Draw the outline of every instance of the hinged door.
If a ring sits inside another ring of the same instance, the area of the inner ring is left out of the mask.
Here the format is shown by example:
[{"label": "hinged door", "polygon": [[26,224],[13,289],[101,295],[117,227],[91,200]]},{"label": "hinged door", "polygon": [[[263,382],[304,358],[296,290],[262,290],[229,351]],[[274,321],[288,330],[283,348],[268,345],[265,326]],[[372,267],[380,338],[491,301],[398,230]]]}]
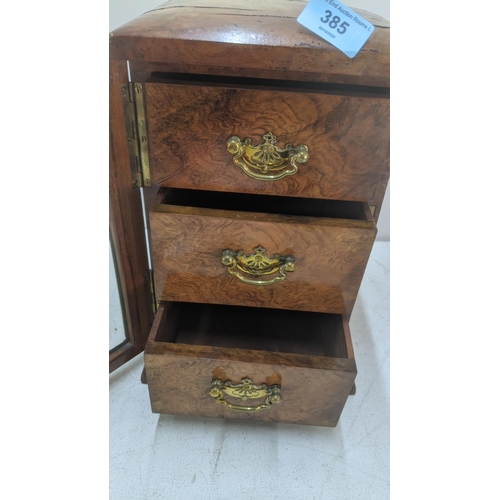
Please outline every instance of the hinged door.
[{"label": "hinged door", "polygon": [[110,106],[110,163],[109,168],[110,232],[111,246],[114,251],[118,286],[121,293],[126,340],[109,352],[110,372],[143,351],[156,310],[156,301],[148,255],[146,229],[143,207],[142,193],[140,187],[148,184],[149,172],[147,165],[147,140],[143,132],[145,125],[144,110],[141,99],[135,99],[141,86],[128,84],[127,62],[110,60],[110,86],[109,90]]}]

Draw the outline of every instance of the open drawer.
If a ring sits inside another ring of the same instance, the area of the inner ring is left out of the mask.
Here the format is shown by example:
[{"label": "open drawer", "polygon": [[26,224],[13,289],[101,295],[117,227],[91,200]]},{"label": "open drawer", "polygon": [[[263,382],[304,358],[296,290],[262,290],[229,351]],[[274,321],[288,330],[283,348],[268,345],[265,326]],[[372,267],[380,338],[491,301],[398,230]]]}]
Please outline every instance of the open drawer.
[{"label": "open drawer", "polygon": [[348,323],[345,315],[177,302],[161,302],[145,350],[145,368],[152,409],[156,413],[250,419],[322,426],[335,426],[351,390],[357,373]]},{"label": "open drawer", "polygon": [[205,191],[166,189],[159,196],[160,202],[152,205],[149,212],[156,294],[157,300],[235,305],[344,314],[351,313],[376,234],[376,227],[366,203],[210,192]]},{"label": "open drawer", "polygon": [[[154,184],[158,186],[298,197],[363,201],[376,199],[377,193],[387,181],[389,170],[389,95],[373,94],[369,96],[354,92],[347,96],[330,86],[315,89],[314,84],[293,88],[292,83],[279,82],[280,90],[261,80],[244,80],[246,84],[228,84],[228,78],[210,78],[213,82],[195,82],[195,76],[177,75],[184,80],[171,80],[168,75],[157,74],[152,78],[164,83],[145,83],[149,137],[149,157]],[[280,158],[289,147],[293,153],[305,148],[307,155],[283,166]]]}]

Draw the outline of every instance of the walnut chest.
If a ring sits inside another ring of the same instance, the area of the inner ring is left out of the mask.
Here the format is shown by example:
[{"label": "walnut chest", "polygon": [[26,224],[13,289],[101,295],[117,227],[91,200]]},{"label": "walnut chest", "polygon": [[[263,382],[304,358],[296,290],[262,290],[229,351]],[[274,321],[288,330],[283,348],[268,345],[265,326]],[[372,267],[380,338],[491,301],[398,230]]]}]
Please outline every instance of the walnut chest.
[{"label": "walnut chest", "polygon": [[354,394],[356,367],[349,322],[377,230],[376,226],[389,176],[389,23],[363,10],[359,13],[375,26],[375,32],[352,60],[295,21],[307,3],[299,0],[246,1],[170,1],[112,32],[110,38],[110,223],[129,341],[111,360],[112,368],[144,350],[145,372],[153,412],[335,426],[349,394]]}]

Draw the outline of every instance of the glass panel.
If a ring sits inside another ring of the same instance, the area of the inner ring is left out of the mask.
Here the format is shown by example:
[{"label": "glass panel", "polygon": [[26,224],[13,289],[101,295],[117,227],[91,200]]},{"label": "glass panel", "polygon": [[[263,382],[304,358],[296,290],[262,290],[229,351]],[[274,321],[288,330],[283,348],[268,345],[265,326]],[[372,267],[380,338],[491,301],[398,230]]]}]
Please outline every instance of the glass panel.
[{"label": "glass panel", "polygon": [[110,241],[109,250],[109,350],[113,349],[121,344],[126,340],[121,301],[116,274],[115,265],[113,257],[112,247]]}]

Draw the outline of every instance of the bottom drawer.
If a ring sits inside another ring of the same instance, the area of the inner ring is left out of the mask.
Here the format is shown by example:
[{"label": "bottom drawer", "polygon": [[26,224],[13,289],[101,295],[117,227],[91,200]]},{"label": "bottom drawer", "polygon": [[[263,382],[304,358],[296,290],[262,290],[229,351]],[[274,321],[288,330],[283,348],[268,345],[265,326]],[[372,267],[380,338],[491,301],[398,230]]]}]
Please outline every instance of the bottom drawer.
[{"label": "bottom drawer", "polygon": [[213,417],[250,419],[322,426],[336,426],[357,374],[350,334],[346,316],[333,314],[176,302],[161,302],[145,350],[145,368],[152,409],[156,413]]}]

